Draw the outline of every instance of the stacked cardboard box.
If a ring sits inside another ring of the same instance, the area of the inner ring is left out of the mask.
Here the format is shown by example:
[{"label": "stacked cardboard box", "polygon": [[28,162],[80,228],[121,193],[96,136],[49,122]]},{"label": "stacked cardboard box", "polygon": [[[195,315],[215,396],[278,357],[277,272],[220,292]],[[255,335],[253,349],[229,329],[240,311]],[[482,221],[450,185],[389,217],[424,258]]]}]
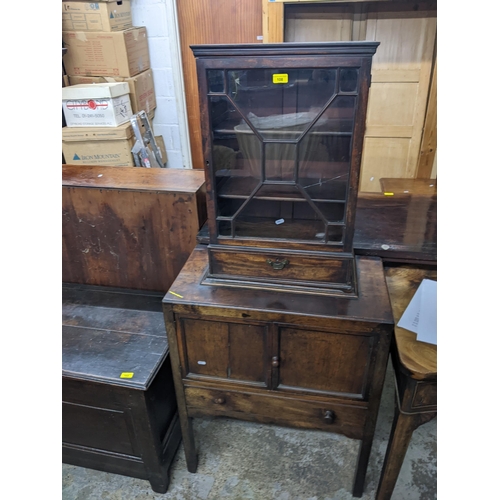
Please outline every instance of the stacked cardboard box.
[{"label": "stacked cardboard box", "polygon": [[[152,69],[151,71],[146,28],[132,26],[130,0],[100,0],[96,2],[88,2],[80,0],[62,1],[62,32],[63,46],[67,49],[62,61],[71,87],[84,84],[121,83],[128,84],[132,114],[144,110],[152,122],[156,103]],[[63,128],[63,153],[67,163],[84,164],[99,162],[103,165],[134,166],[132,154],[127,155],[123,153],[133,141],[133,134],[130,123],[116,126],[116,130],[102,133],[98,130],[93,133],[83,130],[78,134],[75,128],[70,126]],[[164,141],[160,137],[157,141],[161,147]]]}]

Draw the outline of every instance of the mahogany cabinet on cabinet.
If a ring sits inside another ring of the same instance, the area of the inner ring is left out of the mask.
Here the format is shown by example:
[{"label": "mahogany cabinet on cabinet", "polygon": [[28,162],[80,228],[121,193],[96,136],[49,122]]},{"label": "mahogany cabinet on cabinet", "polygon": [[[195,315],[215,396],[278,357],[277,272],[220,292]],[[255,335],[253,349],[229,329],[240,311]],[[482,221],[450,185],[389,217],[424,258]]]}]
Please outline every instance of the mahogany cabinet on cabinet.
[{"label": "mahogany cabinet on cabinet", "polygon": [[209,271],[203,282],[209,284],[260,288],[287,289],[291,291],[356,297],[357,289],[353,244],[354,220],[372,59],[379,42],[313,43],[214,45],[195,45],[191,47],[196,58],[200,101],[202,131],[207,180],[207,202],[210,239],[209,250]]},{"label": "mahogany cabinet on cabinet", "polygon": [[353,491],[354,496],[361,496],[372,442],[388,356],[393,326],[389,300],[380,259],[358,256],[356,266],[359,296],[352,299],[337,297],[208,285],[201,283],[208,270],[208,251],[206,246],[198,245],[163,300],[165,320],[171,353],[174,380],[188,469],[195,473],[197,462],[191,419],[207,415],[220,416],[295,427],[341,433],[351,438],[361,440]]}]

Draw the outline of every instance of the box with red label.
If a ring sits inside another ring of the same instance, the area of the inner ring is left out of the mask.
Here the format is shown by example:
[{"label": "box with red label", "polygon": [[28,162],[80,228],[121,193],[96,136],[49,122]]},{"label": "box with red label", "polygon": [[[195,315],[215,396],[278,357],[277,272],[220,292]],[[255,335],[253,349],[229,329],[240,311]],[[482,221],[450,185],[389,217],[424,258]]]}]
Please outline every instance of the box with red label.
[{"label": "box with red label", "polygon": [[87,76],[69,75],[69,84],[74,85],[92,83],[119,82],[125,81],[129,84],[130,92],[130,98],[134,115],[143,109],[148,114],[157,107],[152,70],[149,69],[133,77],[117,77],[95,76]]},{"label": "box with red label", "polygon": [[116,82],[114,83],[84,84],[65,87],[62,90],[62,105],[67,127],[116,127],[125,122],[129,121],[133,113],[129,95],[129,86],[127,82]]}]

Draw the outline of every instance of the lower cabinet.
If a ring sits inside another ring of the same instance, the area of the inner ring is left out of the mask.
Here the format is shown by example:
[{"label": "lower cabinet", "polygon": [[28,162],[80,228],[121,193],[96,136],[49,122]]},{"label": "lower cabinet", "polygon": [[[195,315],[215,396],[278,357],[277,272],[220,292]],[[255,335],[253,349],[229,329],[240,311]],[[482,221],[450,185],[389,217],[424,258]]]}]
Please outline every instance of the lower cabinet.
[{"label": "lower cabinet", "polygon": [[354,299],[336,297],[300,295],[288,292],[260,291],[201,284],[207,268],[206,250],[199,247],[192,254],[185,267],[163,300],[164,313],[172,360],[173,372],[187,464],[191,472],[196,471],[197,461],[191,419],[205,415],[220,416],[294,427],[340,433],[361,441],[353,491],[354,496],[361,496],[373,438],[393,330],[392,316],[381,261],[374,258],[357,258],[359,297]]}]

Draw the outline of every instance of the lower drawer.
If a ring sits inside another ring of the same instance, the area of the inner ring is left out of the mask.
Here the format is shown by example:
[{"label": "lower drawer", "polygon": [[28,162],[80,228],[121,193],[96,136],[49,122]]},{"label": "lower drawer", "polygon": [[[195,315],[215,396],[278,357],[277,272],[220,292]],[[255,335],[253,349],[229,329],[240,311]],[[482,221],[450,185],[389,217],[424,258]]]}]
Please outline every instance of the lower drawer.
[{"label": "lower drawer", "polygon": [[300,428],[315,429],[340,433],[355,439],[361,439],[363,430],[368,412],[365,406],[314,401],[281,396],[277,393],[262,394],[243,391],[233,391],[201,388],[195,387],[186,387],[185,393],[189,416],[196,417],[207,415],[228,417]]}]

